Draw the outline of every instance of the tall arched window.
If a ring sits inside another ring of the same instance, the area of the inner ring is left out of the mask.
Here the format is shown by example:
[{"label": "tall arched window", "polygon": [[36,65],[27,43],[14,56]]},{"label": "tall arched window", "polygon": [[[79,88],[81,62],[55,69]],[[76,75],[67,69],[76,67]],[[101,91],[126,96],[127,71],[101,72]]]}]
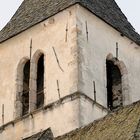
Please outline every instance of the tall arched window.
[{"label": "tall arched window", "polygon": [[37,83],[36,81],[37,86],[36,84],[37,90],[36,89],[37,92],[37,104],[36,102],[37,108],[38,108],[43,106],[44,102],[44,54],[43,54],[39,57],[37,65]]},{"label": "tall arched window", "polygon": [[30,72],[30,61],[28,60],[25,65],[23,71],[23,84],[22,99],[22,106],[23,104],[22,115],[23,115],[27,114],[29,110],[29,86]]},{"label": "tall arched window", "polygon": [[110,110],[113,110],[118,108],[122,106],[123,104],[122,88],[122,78],[120,70],[118,66],[116,65],[115,64],[113,61],[109,60],[106,61],[107,77],[107,104],[109,109],[110,107]]},{"label": "tall arched window", "polygon": [[[17,72],[17,80],[16,78],[17,83],[16,84],[17,90],[15,104],[15,112],[16,110],[15,116],[16,118],[20,117],[41,107],[44,105],[44,55],[39,49],[34,55],[30,63],[30,59],[25,57],[25,58],[22,59],[18,65]],[[31,67],[30,69],[30,65],[31,63]]]},{"label": "tall arched window", "polygon": [[16,93],[15,108],[15,117],[18,118],[28,113],[29,111],[29,85],[30,69],[30,61],[28,57],[26,57],[22,59],[21,60],[18,65],[17,70],[17,74],[16,85],[17,89]]},{"label": "tall arched window", "polygon": [[44,54],[41,50],[37,50],[33,56],[31,62],[31,67],[30,82],[30,111],[32,111],[41,107],[44,105]]}]

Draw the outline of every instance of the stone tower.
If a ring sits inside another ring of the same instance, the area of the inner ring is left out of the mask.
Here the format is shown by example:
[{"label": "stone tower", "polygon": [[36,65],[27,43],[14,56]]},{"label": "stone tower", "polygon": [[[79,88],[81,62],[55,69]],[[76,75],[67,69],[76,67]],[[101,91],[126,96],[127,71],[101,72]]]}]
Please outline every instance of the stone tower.
[{"label": "stone tower", "polygon": [[6,26],[0,31],[0,78],[1,82],[0,89],[0,116],[0,139],[5,140],[18,140],[25,139],[39,132],[43,132],[50,127],[54,137],[64,134],[74,129],[85,125],[95,120],[104,116],[110,112],[140,99],[139,87],[140,77],[139,71],[140,67],[140,37],[135,31],[117,5],[114,0],[28,0],[24,0],[22,4]]}]

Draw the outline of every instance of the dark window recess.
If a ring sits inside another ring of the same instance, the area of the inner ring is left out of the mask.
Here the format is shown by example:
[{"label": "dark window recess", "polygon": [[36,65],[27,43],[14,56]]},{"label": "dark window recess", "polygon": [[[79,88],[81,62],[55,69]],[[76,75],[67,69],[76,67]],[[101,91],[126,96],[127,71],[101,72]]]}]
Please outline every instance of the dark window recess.
[{"label": "dark window recess", "polygon": [[22,103],[23,107],[22,112],[23,115],[27,114],[29,110],[29,84],[30,70],[30,61],[27,61],[24,67],[23,72],[23,88],[22,99]]},{"label": "dark window recess", "polygon": [[122,94],[122,79],[120,71],[118,67],[119,66],[113,65],[115,64],[111,61],[107,60],[106,62],[107,70],[107,102],[108,108],[111,110],[113,110],[117,109],[123,105]]},{"label": "dark window recess", "polygon": [[44,102],[44,55],[42,54],[39,59],[38,61],[37,68],[37,108],[39,108],[43,106]]}]

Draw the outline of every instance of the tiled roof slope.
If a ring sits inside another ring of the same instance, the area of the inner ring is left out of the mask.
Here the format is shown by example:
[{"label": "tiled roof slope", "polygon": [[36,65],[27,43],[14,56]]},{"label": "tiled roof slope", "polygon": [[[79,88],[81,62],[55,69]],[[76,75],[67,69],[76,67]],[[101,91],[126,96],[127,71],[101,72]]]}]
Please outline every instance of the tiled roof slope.
[{"label": "tiled roof slope", "polygon": [[24,140],[53,140],[54,139],[53,136],[51,129],[50,128],[46,130],[45,130],[34,135],[30,137],[23,139]]},{"label": "tiled roof slope", "polygon": [[133,104],[129,106],[123,108],[118,111],[107,115],[107,116],[100,120],[94,122],[82,128],[80,128],[62,136],[55,138],[55,140],[140,140],[140,101],[138,102]]},{"label": "tiled roof slope", "polygon": [[134,31],[133,27],[132,26],[128,21],[124,14],[121,11],[114,0],[24,0],[23,2],[15,14],[5,27],[0,31],[0,43],[16,35],[21,32],[38,23],[50,17],[68,7],[77,3],[78,3],[88,9],[96,15],[112,26],[119,31],[124,35],[131,39],[139,45],[140,45],[140,35]]}]

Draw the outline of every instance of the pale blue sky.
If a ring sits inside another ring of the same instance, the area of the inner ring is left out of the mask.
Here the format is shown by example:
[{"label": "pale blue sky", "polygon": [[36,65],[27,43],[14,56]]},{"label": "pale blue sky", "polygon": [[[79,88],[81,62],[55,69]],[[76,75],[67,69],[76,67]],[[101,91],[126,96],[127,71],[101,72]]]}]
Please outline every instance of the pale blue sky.
[{"label": "pale blue sky", "polygon": [[[116,1],[122,10],[136,30],[136,31],[140,33],[140,15],[139,17],[140,13],[140,0],[116,0]],[[19,6],[21,4],[23,0],[1,0],[0,3],[0,29],[2,29],[7,22],[8,22]]]}]

